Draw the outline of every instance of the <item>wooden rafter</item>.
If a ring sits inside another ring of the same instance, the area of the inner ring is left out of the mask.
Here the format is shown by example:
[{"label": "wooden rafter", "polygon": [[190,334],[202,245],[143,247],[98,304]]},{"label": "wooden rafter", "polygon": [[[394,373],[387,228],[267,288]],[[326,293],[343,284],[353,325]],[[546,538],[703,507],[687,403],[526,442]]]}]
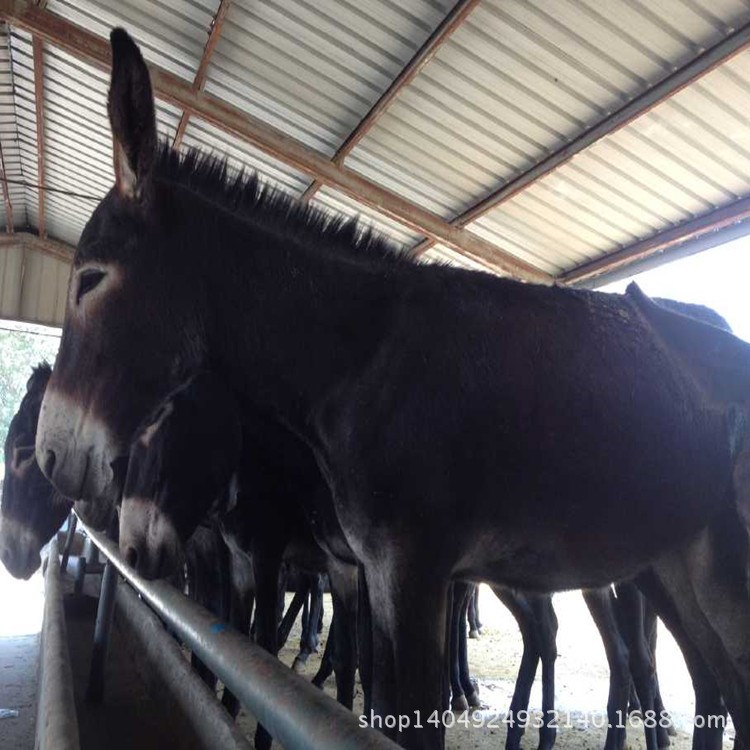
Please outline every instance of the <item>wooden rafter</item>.
[{"label": "wooden rafter", "polygon": [[45,207],[46,197],[44,188],[46,179],[45,158],[45,130],[44,107],[44,41],[35,35],[32,40],[33,52],[36,126],[37,140],[37,175],[38,195],[38,228],[40,236],[44,238],[47,234],[45,216]]},{"label": "wooden rafter", "polygon": [[9,235],[13,235],[14,229],[13,212],[10,198],[9,185],[7,181],[4,157],[1,143],[0,146],[0,179],[2,182],[2,190],[6,216],[6,230]]},{"label": "wooden rafter", "polygon": [[[420,72],[461,25],[478,4],[480,0],[459,0],[449,13],[414,55],[403,69],[334,154],[333,161],[341,165],[347,156],[372,128],[401,92]],[[302,194],[302,200],[310,200],[323,184],[315,179]]]},{"label": "wooden rafter", "polygon": [[723,230],[750,219],[750,197],[744,197],[704,215],[684,222],[601,258],[584,264],[561,275],[559,279],[562,283],[574,285],[600,277],[669,250],[683,244]]},{"label": "wooden rafter", "polygon": [[[526,280],[552,283],[550,275],[466,230],[451,224],[440,217],[338,164],[292,137],[222,100],[203,91],[193,89],[192,85],[171,73],[151,64],[150,75],[156,96],[232,135],[251,144],[258,149],[406,226],[454,249],[495,272]],[[26,0],[0,0],[0,18],[41,38],[89,64],[107,72],[111,66],[111,55],[108,41],[75,24],[36,7]]]},{"label": "wooden rafter", "polygon": [[[202,90],[205,85],[209,63],[219,40],[228,11],[233,0],[222,0],[211,23],[208,37],[193,83],[193,89]],[[183,111],[173,142],[173,149],[179,149],[185,134],[190,117],[190,112]]]},{"label": "wooden rafter", "polygon": [[0,234],[0,247],[19,246],[37,251],[63,261],[68,262],[72,262],[75,252],[74,248],[64,243],[53,240],[47,237],[45,238],[26,232],[18,232],[16,233]]}]

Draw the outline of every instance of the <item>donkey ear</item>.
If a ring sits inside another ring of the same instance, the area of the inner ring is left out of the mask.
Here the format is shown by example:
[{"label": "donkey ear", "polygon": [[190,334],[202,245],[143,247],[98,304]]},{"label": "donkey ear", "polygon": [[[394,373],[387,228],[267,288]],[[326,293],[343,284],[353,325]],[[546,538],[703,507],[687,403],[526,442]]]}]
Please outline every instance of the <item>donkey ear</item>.
[{"label": "donkey ear", "polygon": [[117,189],[120,195],[128,199],[139,200],[149,192],[157,145],[154,99],[148,70],[139,49],[127,32],[120,28],[111,31],[110,39],[112,50],[112,73],[108,101],[108,111],[113,134],[114,162]]}]

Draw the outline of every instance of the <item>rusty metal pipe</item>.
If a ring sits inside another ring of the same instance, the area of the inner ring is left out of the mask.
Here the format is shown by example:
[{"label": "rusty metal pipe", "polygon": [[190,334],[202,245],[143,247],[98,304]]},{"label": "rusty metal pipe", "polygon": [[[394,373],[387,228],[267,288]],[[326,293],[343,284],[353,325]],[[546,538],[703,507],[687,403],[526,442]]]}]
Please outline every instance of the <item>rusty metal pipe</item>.
[{"label": "rusty metal pipe", "polygon": [[399,746],[371,728],[362,727],[356,716],[221,620],[193,602],[172,586],[163,581],[146,581],[125,564],[116,545],[103,535],[90,529],[79,519],[82,527],[103,553],[155,611],[239,699],[242,703],[286,750],[394,750]]},{"label": "rusty metal pipe", "polygon": [[64,613],[57,540],[54,536],[49,547],[45,580],[44,622],[41,639],[40,657],[39,690],[35,747],[39,750],[79,750],[80,745],[76,711],[73,693],[72,671],[70,664]]}]

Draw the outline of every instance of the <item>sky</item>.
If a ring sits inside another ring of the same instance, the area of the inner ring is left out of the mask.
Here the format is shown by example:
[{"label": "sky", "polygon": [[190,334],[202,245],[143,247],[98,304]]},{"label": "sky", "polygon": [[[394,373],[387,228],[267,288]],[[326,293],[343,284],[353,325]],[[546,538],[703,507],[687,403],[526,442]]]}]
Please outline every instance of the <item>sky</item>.
[{"label": "sky", "polygon": [[727,320],[737,336],[750,342],[750,236],[738,239],[709,250],[665,264],[636,276],[601,287],[600,291],[623,292],[630,281],[635,280],[646,294],[705,305],[712,308]]}]

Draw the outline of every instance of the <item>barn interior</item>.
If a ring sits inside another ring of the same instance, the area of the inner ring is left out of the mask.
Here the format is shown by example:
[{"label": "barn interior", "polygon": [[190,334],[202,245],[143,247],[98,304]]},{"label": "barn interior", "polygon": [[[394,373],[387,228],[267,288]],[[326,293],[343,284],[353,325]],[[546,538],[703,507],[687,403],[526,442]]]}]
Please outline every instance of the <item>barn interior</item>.
[{"label": "barn interior", "polygon": [[[251,171],[300,200],[369,225],[422,264],[438,263],[534,283],[620,292],[635,277],[648,293],[709,305],[725,316],[738,336],[750,340],[745,287],[750,209],[750,6],[749,0],[606,0],[374,0],[370,2],[285,0],[0,0],[0,297],[0,334],[32,342],[19,355],[0,337],[9,382],[1,396],[13,415],[38,356],[53,361],[65,312],[75,248],[93,209],[114,184],[111,132],[106,107],[111,61],[109,31],[123,26],[138,43],[150,68],[159,136],[178,151],[198,149],[225,156],[231,174]],[[0,576],[0,748],[249,746],[258,721],[245,705],[235,727],[205,706],[206,691],[185,676],[177,659],[153,660],[146,635],[159,625],[119,597],[114,607],[110,648],[105,647],[103,699],[90,701],[91,664],[105,557],[78,529],[58,593],[64,623],[57,636],[42,636],[57,620],[45,614],[45,580],[40,570],[27,583]],[[556,747],[603,747],[609,674],[605,653],[580,594],[570,592],[555,597],[559,622],[556,697],[560,718]],[[470,669],[479,686],[481,726],[451,726],[446,735],[448,748],[488,748],[503,745],[508,730],[500,718],[508,709],[523,648],[518,627],[487,586],[479,588],[485,632],[468,643]],[[693,689],[678,646],[662,625],[656,655],[662,695],[675,725],[672,747],[692,747]],[[321,664],[332,610],[330,594],[325,593],[322,639],[302,672],[308,682]],[[280,656],[286,668],[293,665],[302,633],[297,621]],[[636,718],[628,731],[628,747],[647,747]],[[532,714],[542,709],[541,668],[531,695]],[[189,664],[189,645],[163,648]],[[722,746],[734,747],[734,728],[729,720]],[[524,745],[536,748],[536,729],[527,730]],[[64,691],[55,690],[49,674],[62,675]],[[357,682],[354,709],[362,711],[362,688]],[[324,690],[335,699],[332,679]],[[67,542],[61,535],[55,559]]]}]

